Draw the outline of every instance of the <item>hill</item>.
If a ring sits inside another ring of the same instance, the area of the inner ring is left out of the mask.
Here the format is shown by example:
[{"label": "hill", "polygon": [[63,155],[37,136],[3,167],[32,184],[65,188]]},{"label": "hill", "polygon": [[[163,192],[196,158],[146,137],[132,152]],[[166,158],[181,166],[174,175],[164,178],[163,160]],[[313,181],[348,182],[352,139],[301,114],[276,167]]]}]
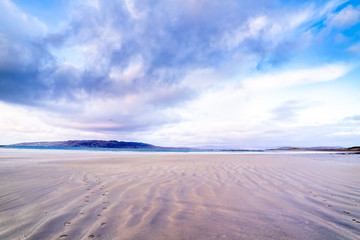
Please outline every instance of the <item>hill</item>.
[{"label": "hill", "polygon": [[21,143],[10,145],[11,146],[37,147],[74,147],[97,148],[122,148],[139,149],[143,149],[162,148],[150,144],[138,142],[130,142],[111,140],[112,141],[98,140],[70,140],[68,141],[45,142],[29,142]]}]

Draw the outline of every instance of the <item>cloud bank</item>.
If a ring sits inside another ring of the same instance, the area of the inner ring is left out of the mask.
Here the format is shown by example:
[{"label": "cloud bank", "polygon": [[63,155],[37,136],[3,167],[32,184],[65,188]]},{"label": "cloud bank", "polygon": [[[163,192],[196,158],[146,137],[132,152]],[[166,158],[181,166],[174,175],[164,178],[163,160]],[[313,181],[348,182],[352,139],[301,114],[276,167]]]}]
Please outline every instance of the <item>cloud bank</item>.
[{"label": "cloud bank", "polygon": [[[155,137],[157,129],[204,121],[210,123],[216,121],[216,116],[207,120],[202,114],[211,111],[212,102],[219,100],[218,106],[213,109],[215,116],[221,111],[225,119],[215,126],[226,124],[226,116],[232,116],[232,110],[226,107],[232,100],[243,101],[248,98],[255,107],[258,94],[291,87],[331,81],[341,78],[351,71],[353,66],[343,59],[334,61],[332,53],[324,53],[318,42],[321,37],[335,38],[334,31],[346,38],[353,34],[341,32],[359,25],[359,7],[351,5],[344,1],[315,2],[311,1],[300,2],[238,1],[215,2],[211,1],[134,1],[122,0],[100,1],[94,0],[70,2],[67,7],[68,17],[60,29],[51,30],[44,19],[40,19],[25,12],[9,0],[0,1],[1,14],[0,21],[0,102],[31,109],[46,124],[57,128],[104,134],[109,137],[138,136],[161,142],[164,137]],[[298,99],[283,98],[257,114],[262,118],[274,119],[271,110]],[[240,104],[246,115],[253,116],[245,104]],[[318,59],[308,59],[309,53],[319,55]],[[352,42],[347,42],[346,49],[356,45]],[[242,123],[238,115],[233,122]],[[234,124],[245,129],[248,125]],[[277,114],[286,114],[278,109]],[[162,132],[167,138],[170,133]],[[198,128],[197,124],[189,124],[194,127]],[[195,129],[193,137],[197,137]],[[187,128],[183,130],[193,132]]]}]

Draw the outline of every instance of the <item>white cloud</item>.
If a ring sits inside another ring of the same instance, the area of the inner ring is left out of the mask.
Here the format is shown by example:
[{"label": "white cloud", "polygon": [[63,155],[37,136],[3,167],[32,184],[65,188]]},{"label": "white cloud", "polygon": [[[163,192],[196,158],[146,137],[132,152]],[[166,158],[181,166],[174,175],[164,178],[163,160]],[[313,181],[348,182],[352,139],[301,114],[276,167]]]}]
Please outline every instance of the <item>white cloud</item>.
[{"label": "white cloud", "polygon": [[312,4],[302,4],[297,8],[290,8],[282,12],[267,12],[254,17],[250,17],[246,21],[236,28],[225,32],[218,44],[219,48],[230,50],[234,57],[236,57],[238,62],[237,65],[242,67],[248,64],[242,60],[249,58],[249,54],[257,57],[256,68],[265,68],[274,64],[276,65],[288,60],[290,55],[300,53],[312,45],[314,38],[313,33],[308,29],[314,22],[319,20],[318,9]]},{"label": "white cloud", "polygon": [[218,72],[215,71],[215,69],[209,68],[202,68],[200,69],[195,69],[191,71],[183,78],[181,82],[181,86],[188,87],[194,90],[203,90],[208,88],[212,86],[218,82],[220,77]]},{"label": "white cloud", "polygon": [[260,31],[264,29],[267,25],[267,21],[268,21],[266,16],[260,16],[256,18],[253,18],[249,19],[248,24],[248,33],[250,37],[256,37],[258,36]]},{"label": "white cloud", "polygon": [[349,1],[350,0],[331,0],[329,1],[324,5],[320,11],[320,15],[325,15],[331,12],[332,12],[341,5]]},{"label": "white cloud", "polygon": [[[283,138],[296,140],[296,129],[304,128],[306,132],[302,133],[301,142],[312,134],[313,127],[332,126],[345,116],[351,114],[357,103],[345,95],[346,90],[338,91],[317,86],[305,91],[301,87],[290,90],[285,87],[303,85],[334,80],[346,74],[351,68],[342,64],[329,64],[323,66],[278,72],[245,79],[246,87],[239,88],[237,83],[232,82],[214,82],[214,87],[205,89],[199,97],[176,110],[182,117],[181,123],[164,125],[155,132],[141,135],[146,139],[156,142],[160,142],[167,136],[169,145],[201,146],[209,143],[220,145],[244,147],[248,146],[269,146],[285,140]],[[281,114],[273,111],[282,107]]]},{"label": "white cloud", "polygon": [[97,0],[87,0],[82,2],[85,2],[90,6],[98,10],[99,10],[99,1]]},{"label": "white cloud", "polygon": [[1,14],[0,15],[0,33],[6,34],[8,36],[12,36],[17,38],[20,37],[31,37],[31,38],[44,36],[47,32],[47,28],[46,24],[42,22],[37,18],[33,16],[28,15],[25,13],[9,0],[2,0],[0,3]]},{"label": "white cloud", "polygon": [[242,43],[245,39],[250,38],[254,38],[258,37],[261,31],[265,29],[265,28],[268,24],[268,20],[266,16],[260,16],[258,17],[250,18],[246,24],[239,27],[235,30],[225,35],[224,39],[223,40],[229,48],[233,48],[237,46]]},{"label": "white cloud", "polygon": [[245,79],[241,84],[244,89],[251,92],[266,91],[294,86],[309,84],[320,82],[325,82],[329,81],[334,80],[346,74],[350,69],[350,67],[343,64],[330,64],[318,67],[301,69],[293,70],[287,70],[282,72],[276,73],[272,73],[249,78]]},{"label": "white cloud", "polygon": [[355,44],[347,48],[346,50],[349,52],[357,54],[360,54],[360,41],[359,43],[355,43]]},{"label": "white cloud", "polygon": [[296,28],[305,23],[313,19],[314,17],[314,11],[312,7],[305,7],[305,9],[301,10],[298,12],[297,12],[290,14],[284,18],[280,19],[282,24],[286,30],[292,29]]},{"label": "white cloud", "polygon": [[360,18],[360,12],[359,8],[355,8],[351,5],[347,6],[337,13],[330,14],[327,20],[328,25],[340,28],[344,28],[352,26],[358,23]]},{"label": "white cloud", "polygon": [[140,55],[138,56],[134,56],[127,67],[126,68],[122,70],[115,66],[112,67],[109,75],[115,85],[118,83],[120,86],[124,83],[126,84],[130,84],[133,80],[141,78],[145,75],[144,63],[143,59]]},{"label": "white cloud", "polygon": [[135,19],[144,18],[146,16],[146,12],[142,12],[137,9],[135,5],[136,2],[132,0],[125,0],[125,4],[129,13],[130,13],[131,17],[133,17]]},{"label": "white cloud", "polygon": [[109,135],[95,132],[68,128],[62,128],[53,124],[56,119],[52,118],[51,114],[35,109],[31,109],[14,105],[7,104],[0,102],[0,112],[5,114],[0,114],[0,144],[11,144],[29,141],[51,141],[75,139],[92,139],[96,138],[101,139],[108,139]]}]

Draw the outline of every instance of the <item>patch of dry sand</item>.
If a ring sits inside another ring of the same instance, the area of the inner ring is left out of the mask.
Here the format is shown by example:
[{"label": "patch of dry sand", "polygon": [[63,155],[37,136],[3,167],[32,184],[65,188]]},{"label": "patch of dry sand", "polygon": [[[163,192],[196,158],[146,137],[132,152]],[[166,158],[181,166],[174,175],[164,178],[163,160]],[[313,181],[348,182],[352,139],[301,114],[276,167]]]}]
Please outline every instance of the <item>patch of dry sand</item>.
[{"label": "patch of dry sand", "polygon": [[0,150],[0,239],[176,239],[360,239],[360,159],[356,156],[320,154],[196,154],[142,153],[59,151]]}]

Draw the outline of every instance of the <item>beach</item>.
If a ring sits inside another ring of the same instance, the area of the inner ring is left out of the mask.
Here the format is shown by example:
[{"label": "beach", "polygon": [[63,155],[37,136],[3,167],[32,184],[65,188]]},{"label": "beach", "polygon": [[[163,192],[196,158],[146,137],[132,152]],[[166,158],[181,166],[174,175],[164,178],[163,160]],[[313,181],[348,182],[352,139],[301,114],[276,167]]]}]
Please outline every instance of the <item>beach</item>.
[{"label": "beach", "polygon": [[360,239],[360,155],[343,155],[331,153],[254,153],[250,154],[236,153],[154,153],[44,150],[0,149],[0,239],[6,240],[21,239],[180,239]]}]

